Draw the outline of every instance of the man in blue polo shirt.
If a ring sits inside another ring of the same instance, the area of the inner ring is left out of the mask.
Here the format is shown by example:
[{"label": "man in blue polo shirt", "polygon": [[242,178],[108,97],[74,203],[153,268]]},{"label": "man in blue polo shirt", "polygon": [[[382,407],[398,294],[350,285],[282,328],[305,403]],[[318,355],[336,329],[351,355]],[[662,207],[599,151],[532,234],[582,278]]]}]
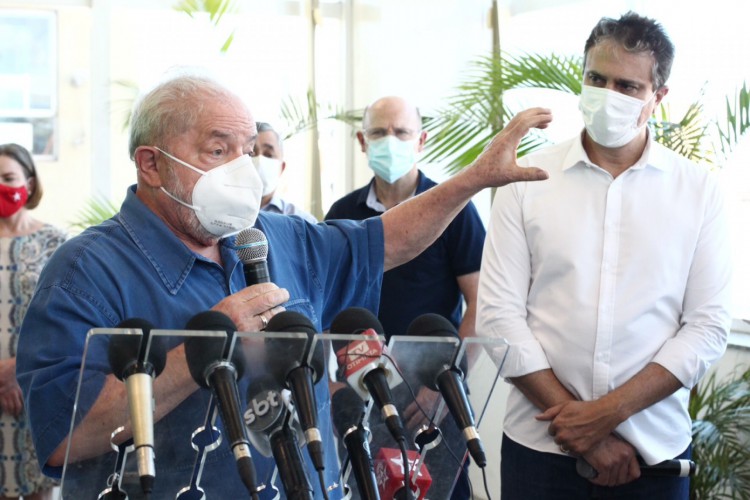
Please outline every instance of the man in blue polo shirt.
[{"label": "man in blue polo shirt", "polygon": [[[105,346],[87,354],[80,392],[76,404],[77,388],[87,332],[93,328],[113,328],[127,318],[142,317],[160,329],[182,329],[194,314],[210,309],[226,314],[242,332],[261,331],[273,316],[286,309],[306,314],[320,331],[328,327],[337,313],[350,306],[377,307],[382,272],[412,259],[431,243],[475,192],[487,187],[547,177],[541,170],[516,166],[515,149],[530,127],[544,127],[552,118],[548,110],[537,108],[520,113],[474,165],[442,185],[387,214],[369,221],[310,224],[299,218],[259,212],[263,186],[250,157],[257,134],[253,117],[239,98],[217,83],[201,77],[183,76],[159,85],[139,101],[132,118],[129,152],[137,168],[137,184],[131,187],[118,215],[68,241],[55,253],[42,273],[20,334],[16,374],[23,391],[38,457],[46,474],[59,477],[64,463],[72,464],[65,479],[66,498],[94,498],[104,485],[95,482],[96,461],[112,453],[109,434],[122,425],[129,432],[126,387],[111,373]],[[189,438],[206,409],[205,396],[189,373],[183,343],[170,346],[165,369],[153,384],[157,478],[151,498],[172,498],[189,481],[196,457]],[[239,479],[231,450],[224,442],[204,461],[200,485],[208,498],[247,498],[247,491]],[[252,225],[265,232],[269,243],[268,265],[273,282],[248,286],[234,247],[234,234]],[[327,458],[325,484],[335,483],[337,470],[331,429],[320,425]],[[316,388],[319,413],[329,412],[328,388],[321,382]],[[266,481],[273,462],[253,454],[260,481]],[[72,434],[68,436],[74,403],[77,417]],[[138,488],[127,491],[131,498],[143,498]],[[332,491],[330,499],[340,498],[340,491]]]},{"label": "man in blue polo shirt", "polygon": [[[450,320],[463,338],[474,336],[477,289],[485,230],[474,205],[470,201],[436,240],[416,258],[384,273],[378,315],[387,337],[406,334],[409,324],[421,314],[436,313]],[[356,133],[361,149],[367,156],[369,165],[375,175],[367,185],[354,191],[335,202],[326,216],[325,220],[346,219],[364,220],[381,214],[407,200],[438,185],[416,167],[417,156],[423,149],[428,134],[421,128],[421,117],[417,108],[402,98],[392,96],[379,99],[366,108],[363,118],[363,130]],[[463,474],[456,486],[452,498],[458,500],[470,498],[467,475]],[[411,405],[406,408],[404,416],[411,421],[409,427],[414,428],[424,420],[417,405]],[[432,391],[424,390],[419,393],[420,403],[435,395]],[[462,316],[463,300],[467,306]]]},{"label": "man in blue polo shirt", "polygon": [[[437,313],[449,319],[459,331],[462,338],[474,336],[474,323],[479,271],[485,234],[485,230],[474,205],[470,202],[461,211],[434,243],[416,258],[384,274],[378,315],[387,336],[405,334],[412,320],[424,313]],[[437,185],[416,167],[417,154],[423,149],[428,134],[421,127],[421,119],[418,109],[400,97],[383,97],[366,108],[363,118],[363,130],[356,133],[361,149],[367,156],[369,165],[375,175],[367,185],[352,192],[335,202],[327,213],[325,220],[342,219],[362,220],[379,215],[412,197]],[[466,300],[466,310],[462,316],[462,300]]]}]

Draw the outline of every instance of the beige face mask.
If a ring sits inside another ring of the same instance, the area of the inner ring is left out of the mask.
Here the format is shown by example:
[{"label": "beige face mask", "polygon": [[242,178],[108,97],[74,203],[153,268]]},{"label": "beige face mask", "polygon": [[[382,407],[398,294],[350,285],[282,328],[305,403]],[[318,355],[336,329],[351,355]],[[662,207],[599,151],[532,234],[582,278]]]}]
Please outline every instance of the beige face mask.
[{"label": "beige face mask", "polygon": [[159,148],[154,147],[172,160],[202,175],[192,190],[192,205],[176,197],[161,187],[162,191],[178,203],[193,210],[204,229],[216,236],[223,237],[233,234],[254,225],[260,208],[263,186],[260,178],[249,155],[244,154],[224,164],[207,171],[203,171],[175,157]]}]

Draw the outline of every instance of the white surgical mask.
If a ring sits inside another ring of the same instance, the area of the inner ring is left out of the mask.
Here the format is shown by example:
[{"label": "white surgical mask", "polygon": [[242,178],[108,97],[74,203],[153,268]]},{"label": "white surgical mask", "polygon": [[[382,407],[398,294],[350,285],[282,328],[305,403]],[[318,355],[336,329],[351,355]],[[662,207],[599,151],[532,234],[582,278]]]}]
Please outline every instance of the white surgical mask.
[{"label": "white surgical mask", "polygon": [[162,191],[175,201],[193,210],[202,227],[215,236],[222,237],[236,233],[254,224],[260,207],[262,183],[249,155],[244,154],[224,164],[207,171],[203,171],[175,157],[159,148],[154,147],[172,160],[202,175],[193,188],[191,205],[179,199],[161,187]]},{"label": "white surgical mask", "polygon": [[418,139],[407,141],[402,141],[392,135],[387,135],[385,137],[368,142],[367,155],[369,165],[376,175],[390,184],[395,182],[409,172],[413,166],[416,160],[416,154],[415,147]]},{"label": "white surgical mask", "polygon": [[262,181],[263,187],[262,195],[267,196],[273,193],[277,188],[280,176],[282,172],[282,161],[277,159],[267,157],[262,155],[252,157],[252,160]]},{"label": "white surgical mask", "polygon": [[645,101],[607,89],[584,85],[580,96],[579,109],[581,110],[586,131],[593,141],[602,146],[609,148],[616,148],[624,146],[634,139],[647,123],[637,124],[643,109],[654,96]]}]

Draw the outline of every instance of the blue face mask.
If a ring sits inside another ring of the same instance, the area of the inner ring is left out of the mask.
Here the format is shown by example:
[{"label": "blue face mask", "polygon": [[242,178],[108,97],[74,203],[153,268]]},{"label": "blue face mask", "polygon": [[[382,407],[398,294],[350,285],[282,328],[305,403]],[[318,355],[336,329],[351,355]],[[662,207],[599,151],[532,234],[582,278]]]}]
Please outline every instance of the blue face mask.
[{"label": "blue face mask", "polygon": [[395,182],[409,172],[414,165],[416,160],[416,154],[415,147],[418,139],[407,141],[402,141],[391,135],[368,142],[367,154],[369,167],[373,170],[376,175],[390,184]]}]

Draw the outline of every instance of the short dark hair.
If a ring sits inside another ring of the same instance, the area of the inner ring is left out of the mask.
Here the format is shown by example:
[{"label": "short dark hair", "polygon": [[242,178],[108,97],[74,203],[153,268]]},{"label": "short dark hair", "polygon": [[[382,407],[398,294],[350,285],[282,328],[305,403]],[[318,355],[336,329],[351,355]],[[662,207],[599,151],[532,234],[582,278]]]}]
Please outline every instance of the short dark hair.
[{"label": "short dark hair", "polygon": [[611,40],[620,44],[626,51],[635,53],[648,52],[654,56],[654,63],[652,73],[652,82],[655,91],[664,86],[670,74],[675,52],[674,46],[662,26],[654,20],[629,11],[618,19],[608,18],[602,18],[594,28],[585,44],[584,53],[584,68],[589,49],[607,40]]},{"label": "short dark hair", "polygon": [[14,143],[0,145],[0,156],[6,156],[11,158],[21,165],[26,180],[33,178],[35,179],[33,192],[29,193],[25,208],[30,209],[36,208],[41,200],[43,192],[41,182],[38,176],[36,168],[31,155],[27,149]]}]

